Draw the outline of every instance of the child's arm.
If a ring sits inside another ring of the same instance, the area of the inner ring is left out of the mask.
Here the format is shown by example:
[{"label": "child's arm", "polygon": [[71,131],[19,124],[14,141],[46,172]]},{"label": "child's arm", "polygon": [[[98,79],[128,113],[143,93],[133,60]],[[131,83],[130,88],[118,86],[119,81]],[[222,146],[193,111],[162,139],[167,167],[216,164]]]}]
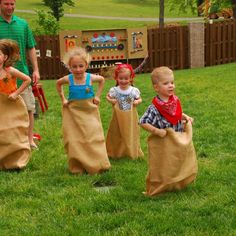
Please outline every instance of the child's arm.
[{"label": "child's arm", "polygon": [[9,95],[8,98],[12,100],[16,100],[16,99],[18,96],[19,95],[29,86],[31,82],[31,78],[27,75],[12,67],[10,67],[9,72],[12,76],[12,77],[16,77],[18,79],[22,80],[23,82],[19,88],[14,92]]},{"label": "child's arm", "polygon": [[158,135],[160,137],[165,137],[167,133],[168,132],[164,129],[161,129],[157,128],[152,125],[148,123],[144,123],[139,125],[147,131],[155,135]]},{"label": "child's arm", "polygon": [[139,105],[142,101],[142,99],[140,95],[141,95],[141,94],[138,88],[133,87],[134,94],[135,100],[134,98],[133,105],[135,106]]},{"label": "child's arm", "polygon": [[65,76],[57,80],[56,84],[56,88],[59,95],[61,99],[62,105],[65,106],[68,104],[68,100],[65,98],[63,89],[63,85],[65,84],[69,84],[69,81],[68,76]]},{"label": "child's arm", "polygon": [[109,92],[106,96],[107,101],[114,105],[116,104],[117,100],[118,99],[112,98],[109,94]]},{"label": "child's arm", "polygon": [[187,121],[185,122],[191,122],[192,125],[194,119],[193,118],[189,116],[184,113],[182,113],[182,119],[185,120]]},{"label": "child's arm", "polygon": [[138,98],[133,101],[133,105],[137,106],[138,105],[142,102],[142,98],[140,97]]},{"label": "child's arm", "polygon": [[105,81],[104,77],[99,75],[92,74],[91,77],[92,82],[98,82],[98,87],[97,92],[94,98],[94,101],[93,99],[94,104],[98,105],[100,102],[100,97],[104,87]]}]

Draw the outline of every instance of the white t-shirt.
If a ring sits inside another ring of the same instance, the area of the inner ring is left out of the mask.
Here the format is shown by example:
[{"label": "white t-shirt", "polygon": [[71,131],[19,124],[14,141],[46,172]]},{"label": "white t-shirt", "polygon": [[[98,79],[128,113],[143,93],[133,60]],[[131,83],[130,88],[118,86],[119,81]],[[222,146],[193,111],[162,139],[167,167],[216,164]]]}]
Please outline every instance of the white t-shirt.
[{"label": "white t-shirt", "polygon": [[109,93],[108,93],[111,98],[114,98],[118,100],[119,106],[121,110],[129,110],[131,109],[131,105],[136,98],[137,100],[140,96],[140,92],[138,88],[131,86],[129,86],[129,88],[125,90],[120,89],[120,87],[118,86],[116,87],[112,87],[109,91]]}]

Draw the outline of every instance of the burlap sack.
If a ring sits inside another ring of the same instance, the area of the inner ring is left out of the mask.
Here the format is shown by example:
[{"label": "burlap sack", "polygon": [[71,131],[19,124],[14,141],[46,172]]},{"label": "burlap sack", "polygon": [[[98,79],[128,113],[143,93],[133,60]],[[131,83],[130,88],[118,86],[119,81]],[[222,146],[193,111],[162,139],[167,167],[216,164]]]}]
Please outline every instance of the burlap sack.
[{"label": "burlap sack", "polygon": [[7,95],[1,94],[0,92],[0,115],[1,113],[0,120],[0,170],[13,169],[20,169],[26,166],[30,158],[31,153],[30,148],[28,137],[28,132],[29,122],[27,109],[22,98],[20,96],[16,101],[12,101],[8,99]]},{"label": "burlap sack", "polygon": [[125,111],[119,109],[118,102],[113,107],[113,112],[106,139],[106,144],[108,156],[114,159],[118,159],[126,156],[132,159],[136,159],[144,155],[141,149],[140,142],[140,128],[138,124],[138,114],[136,109],[137,108],[133,106],[131,110]]},{"label": "burlap sack", "polygon": [[148,173],[146,179],[146,195],[152,196],[157,195],[163,192],[176,190],[180,190],[195,180],[198,170],[196,156],[194,147],[192,141],[192,124],[187,124],[184,132],[176,132],[172,129],[167,129],[167,136],[163,138],[154,135],[150,135],[148,139],[149,165]]},{"label": "burlap sack", "polygon": [[86,172],[90,174],[94,174],[106,170],[110,169],[110,163],[107,155],[105,143],[104,135],[99,112],[97,105],[93,104],[92,99],[84,99],[86,100],[71,101],[67,107],[63,107],[63,134],[64,144],[65,150],[68,156],[69,169],[71,173],[81,173]]}]

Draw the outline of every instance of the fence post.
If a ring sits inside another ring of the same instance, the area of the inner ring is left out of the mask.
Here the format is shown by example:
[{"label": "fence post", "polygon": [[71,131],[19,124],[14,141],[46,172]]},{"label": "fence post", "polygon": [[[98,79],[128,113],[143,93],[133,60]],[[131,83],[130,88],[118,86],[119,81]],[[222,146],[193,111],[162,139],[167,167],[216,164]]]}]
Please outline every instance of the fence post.
[{"label": "fence post", "polygon": [[189,56],[190,68],[204,67],[205,63],[205,59],[204,40],[204,23],[194,22],[189,24]]}]

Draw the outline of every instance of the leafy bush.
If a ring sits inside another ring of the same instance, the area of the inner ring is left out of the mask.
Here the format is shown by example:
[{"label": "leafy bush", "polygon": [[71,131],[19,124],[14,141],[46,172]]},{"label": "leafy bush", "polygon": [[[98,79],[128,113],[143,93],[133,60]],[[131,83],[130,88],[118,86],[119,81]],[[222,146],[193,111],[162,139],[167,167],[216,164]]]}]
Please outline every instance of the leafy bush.
[{"label": "leafy bush", "polygon": [[55,35],[59,33],[59,29],[60,29],[59,23],[53,15],[49,12],[47,12],[43,10],[36,10],[37,16],[38,14],[38,18],[35,22],[35,28],[33,28],[33,31],[34,35]]}]

